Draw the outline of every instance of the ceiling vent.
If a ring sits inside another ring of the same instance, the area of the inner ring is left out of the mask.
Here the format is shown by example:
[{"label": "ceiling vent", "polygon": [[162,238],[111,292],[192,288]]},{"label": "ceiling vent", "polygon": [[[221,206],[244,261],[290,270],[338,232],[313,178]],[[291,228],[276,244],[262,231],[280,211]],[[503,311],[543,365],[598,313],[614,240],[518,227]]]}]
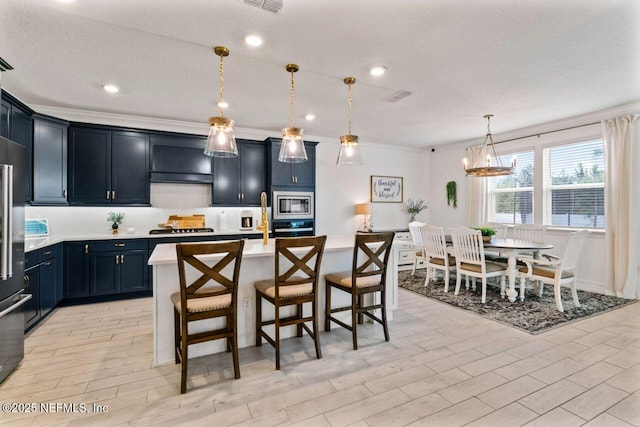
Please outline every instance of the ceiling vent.
[{"label": "ceiling vent", "polygon": [[404,90],[399,90],[383,100],[390,103],[394,103],[399,101],[413,94],[412,93],[412,92]]},{"label": "ceiling vent", "polygon": [[275,14],[279,13],[282,8],[282,0],[244,0],[244,3],[258,7],[269,12],[275,13]]}]

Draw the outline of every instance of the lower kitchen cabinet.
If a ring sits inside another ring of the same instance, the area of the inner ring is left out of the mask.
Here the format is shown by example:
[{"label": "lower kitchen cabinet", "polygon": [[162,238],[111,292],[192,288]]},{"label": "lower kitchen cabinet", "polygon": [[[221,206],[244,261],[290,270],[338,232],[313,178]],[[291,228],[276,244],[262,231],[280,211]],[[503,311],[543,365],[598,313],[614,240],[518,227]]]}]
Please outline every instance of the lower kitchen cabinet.
[{"label": "lower kitchen cabinet", "polygon": [[72,298],[85,297],[89,296],[89,276],[90,254],[90,242],[69,242],[64,244],[63,250],[64,254],[63,258],[64,284],[64,298]]},{"label": "lower kitchen cabinet", "polygon": [[60,286],[59,285],[60,278],[59,269],[59,251],[60,245],[55,245],[49,247],[29,252],[25,256],[25,293],[32,295],[32,299],[25,304],[25,330],[30,329],[53,310],[59,301]]}]

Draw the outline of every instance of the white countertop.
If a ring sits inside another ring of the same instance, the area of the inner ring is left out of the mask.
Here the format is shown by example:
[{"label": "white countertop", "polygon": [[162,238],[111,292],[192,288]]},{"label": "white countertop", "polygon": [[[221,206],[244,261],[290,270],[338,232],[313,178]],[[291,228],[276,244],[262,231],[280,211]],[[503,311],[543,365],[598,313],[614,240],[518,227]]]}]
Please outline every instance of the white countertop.
[{"label": "white countertop", "polygon": [[[263,245],[260,238],[255,240],[246,240],[242,256],[246,258],[269,256],[273,256],[275,252],[275,239],[269,239],[267,246]],[[149,265],[167,264],[176,263],[176,252],[174,243],[158,244],[149,259]],[[335,235],[333,236],[328,236],[325,245],[324,251],[329,252],[349,248],[353,248],[355,240],[354,235]],[[212,255],[208,258],[215,258],[217,255]],[[202,259],[207,259],[207,256],[203,256]]]},{"label": "white countertop", "polygon": [[262,234],[262,231],[256,230],[226,230],[222,231],[216,231],[209,233],[181,233],[151,234],[144,232],[128,233],[124,231],[114,234],[110,232],[86,234],[52,235],[44,237],[25,237],[25,252],[28,252],[67,241],[107,240],[140,239],[169,238],[179,237],[210,236],[218,236],[244,234]]}]

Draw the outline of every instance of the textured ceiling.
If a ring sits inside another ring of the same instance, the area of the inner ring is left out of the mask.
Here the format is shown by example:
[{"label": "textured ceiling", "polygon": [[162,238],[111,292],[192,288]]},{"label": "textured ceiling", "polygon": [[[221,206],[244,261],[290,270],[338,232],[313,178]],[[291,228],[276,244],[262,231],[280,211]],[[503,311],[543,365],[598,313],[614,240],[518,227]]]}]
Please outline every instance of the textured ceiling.
[{"label": "textured ceiling", "polygon": [[[342,79],[354,75],[353,131],[362,141],[424,147],[483,136],[486,124],[482,115],[493,112],[492,130],[497,133],[570,117],[640,100],[640,2],[633,0],[286,0],[278,15],[244,4],[243,0],[78,0],[65,4],[57,0],[1,0],[0,5],[0,55],[16,69],[3,74],[2,86],[29,104],[205,123],[210,115],[217,115],[218,61],[211,47],[224,44],[232,53],[225,61],[225,98],[231,105],[226,113],[239,127],[277,131],[289,125],[289,76],[283,66],[294,61],[301,67],[296,76],[296,123],[308,135],[335,137],[347,133],[347,88]],[[266,41],[262,48],[248,48],[241,37],[252,30],[261,33]],[[378,79],[370,76],[367,69],[376,63],[388,66],[388,73]],[[413,94],[394,104],[383,100],[401,89]],[[121,86],[121,93],[109,96],[100,87],[108,81]],[[312,111],[318,119],[307,123],[302,117]]]}]

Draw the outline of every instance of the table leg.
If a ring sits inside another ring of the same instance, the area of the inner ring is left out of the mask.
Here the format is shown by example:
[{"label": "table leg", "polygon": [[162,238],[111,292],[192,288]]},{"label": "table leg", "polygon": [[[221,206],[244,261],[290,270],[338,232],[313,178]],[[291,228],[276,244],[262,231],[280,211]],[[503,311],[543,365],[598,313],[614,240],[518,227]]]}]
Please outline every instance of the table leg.
[{"label": "table leg", "polygon": [[517,295],[515,288],[516,272],[517,274],[516,263],[516,255],[515,251],[510,251],[508,258],[508,278],[509,282],[507,292],[506,290],[507,296],[510,302],[515,302]]}]

